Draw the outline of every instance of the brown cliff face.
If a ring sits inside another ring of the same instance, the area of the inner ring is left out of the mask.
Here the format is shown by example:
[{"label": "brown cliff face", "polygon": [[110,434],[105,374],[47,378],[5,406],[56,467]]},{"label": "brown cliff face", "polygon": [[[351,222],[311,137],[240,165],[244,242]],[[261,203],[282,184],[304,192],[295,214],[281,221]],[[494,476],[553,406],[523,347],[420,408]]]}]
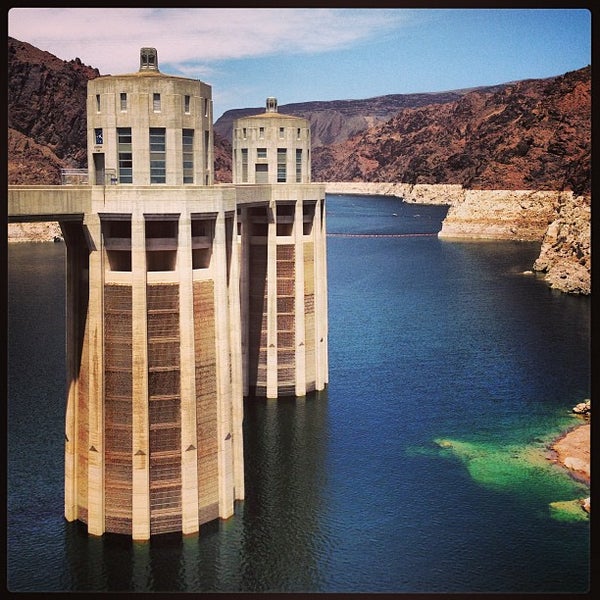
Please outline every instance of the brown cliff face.
[{"label": "brown cliff face", "polygon": [[[86,140],[86,106],[87,81],[100,75],[98,70],[82,64],[80,60],[63,61],[24,42],[8,38],[8,127],[31,140],[29,146],[17,135],[11,133],[9,163],[9,183],[40,183],[44,170],[48,176],[42,183],[56,183],[62,167],[84,167],[87,159]],[[46,157],[39,162],[40,154]]]},{"label": "brown cliff face", "polygon": [[214,175],[215,183],[232,183],[232,146],[230,142],[223,138],[215,131],[214,134]]},{"label": "brown cliff face", "polygon": [[514,189],[571,190],[578,194],[589,193],[591,185],[591,68],[587,67],[555,78],[517,82],[497,91],[476,90],[451,103],[404,109],[386,122],[339,144],[313,150],[313,179],[320,181],[375,181],[417,183],[452,183],[475,189]]},{"label": "brown cliff face", "polygon": [[13,129],[8,129],[8,180],[9,184],[52,185],[59,185],[61,181],[60,169],[65,167],[66,163],[55,155],[51,149],[44,145],[39,144],[32,139]]},{"label": "brown cliff face", "polygon": [[[443,92],[406,94],[393,94],[364,99],[351,100],[314,101],[281,105],[277,110],[283,114],[289,114],[307,119],[311,129],[311,144],[313,148],[338,143],[366,130],[370,127],[387,121],[402,109],[449,103],[457,100],[471,90],[465,89]],[[265,108],[244,108],[226,111],[214,124],[214,130],[225,139],[231,139],[234,119],[262,113]],[[503,85],[480,88],[490,91],[501,89]]]}]

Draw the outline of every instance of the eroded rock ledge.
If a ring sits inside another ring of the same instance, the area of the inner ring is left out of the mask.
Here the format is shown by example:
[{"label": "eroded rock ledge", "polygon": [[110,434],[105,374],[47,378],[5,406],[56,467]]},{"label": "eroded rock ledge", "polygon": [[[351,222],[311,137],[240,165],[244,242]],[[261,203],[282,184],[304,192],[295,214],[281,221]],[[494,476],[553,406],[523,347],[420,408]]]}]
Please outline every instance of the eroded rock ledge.
[{"label": "eroded rock ledge", "polygon": [[452,205],[463,200],[465,191],[461,184],[418,184],[371,182],[327,182],[326,187],[326,193],[331,194],[377,195],[402,197],[405,202],[441,205]]},{"label": "eroded rock ledge", "polygon": [[450,208],[438,235],[442,238],[493,239],[508,239],[524,241],[541,241],[550,223],[554,219],[561,192],[521,190],[465,190],[464,200],[453,204]]}]

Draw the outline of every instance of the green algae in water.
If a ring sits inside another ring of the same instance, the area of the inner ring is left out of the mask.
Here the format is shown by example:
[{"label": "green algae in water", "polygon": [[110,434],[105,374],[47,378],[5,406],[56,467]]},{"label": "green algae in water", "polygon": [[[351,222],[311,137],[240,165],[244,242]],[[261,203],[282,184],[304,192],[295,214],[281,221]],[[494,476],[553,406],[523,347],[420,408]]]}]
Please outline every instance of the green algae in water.
[{"label": "green algae in water", "polygon": [[469,442],[447,439],[436,439],[435,443],[441,448],[442,453],[454,456],[464,464],[473,480],[482,485],[499,492],[513,492],[533,497],[537,506],[548,506],[552,517],[559,520],[586,520],[588,516],[581,506],[581,502],[575,498],[583,497],[589,494],[588,487],[572,479],[567,472],[548,461],[544,454],[542,443],[525,445],[499,445],[487,442]]},{"label": "green algae in water", "polygon": [[588,520],[589,516],[587,512],[583,509],[581,500],[571,500],[569,501],[562,501],[552,502],[549,504],[550,514],[555,520],[568,522],[583,521]]}]

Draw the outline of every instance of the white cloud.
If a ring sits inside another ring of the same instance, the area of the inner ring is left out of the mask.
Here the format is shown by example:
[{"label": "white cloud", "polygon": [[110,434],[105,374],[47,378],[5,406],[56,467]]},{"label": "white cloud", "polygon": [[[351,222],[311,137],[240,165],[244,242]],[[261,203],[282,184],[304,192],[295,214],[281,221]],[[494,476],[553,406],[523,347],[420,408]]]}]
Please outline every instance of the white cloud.
[{"label": "white cloud", "polygon": [[196,76],[211,73],[200,65],[222,60],[263,56],[280,53],[318,53],[348,47],[390,31],[405,23],[411,11],[374,9],[357,9],[173,8],[148,9],[136,8],[16,8],[9,12],[9,35],[67,60],[78,57],[86,64],[96,67],[104,74],[136,71],[139,48],[149,46],[158,48],[159,64],[166,64],[182,73]]}]

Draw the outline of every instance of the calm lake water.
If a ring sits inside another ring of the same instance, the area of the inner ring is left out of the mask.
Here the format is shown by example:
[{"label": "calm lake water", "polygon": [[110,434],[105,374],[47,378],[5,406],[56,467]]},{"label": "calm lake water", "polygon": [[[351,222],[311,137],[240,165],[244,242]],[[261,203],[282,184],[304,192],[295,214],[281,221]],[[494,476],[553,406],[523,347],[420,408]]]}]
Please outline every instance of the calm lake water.
[{"label": "calm lake water", "polygon": [[589,518],[553,505],[589,496],[589,490],[544,457],[546,444],[577,421],[571,406],[590,396],[590,299],[556,293],[534,275],[524,275],[540,251],[537,243],[441,241],[434,235],[440,228],[446,207],[408,205],[395,198],[328,196],[328,226],[330,381],[327,391],[295,400],[247,400],[244,419],[247,499],[237,504],[235,517],[203,526],[200,536],[162,535],[142,544],[114,534],[88,538],[84,526],[63,519],[63,461],[65,390],[64,289],[64,244],[11,245],[9,249],[8,478],[8,590],[15,592],[67,591],[370,592],[434,593],[499,592],[584,592],[589,588]]}]

